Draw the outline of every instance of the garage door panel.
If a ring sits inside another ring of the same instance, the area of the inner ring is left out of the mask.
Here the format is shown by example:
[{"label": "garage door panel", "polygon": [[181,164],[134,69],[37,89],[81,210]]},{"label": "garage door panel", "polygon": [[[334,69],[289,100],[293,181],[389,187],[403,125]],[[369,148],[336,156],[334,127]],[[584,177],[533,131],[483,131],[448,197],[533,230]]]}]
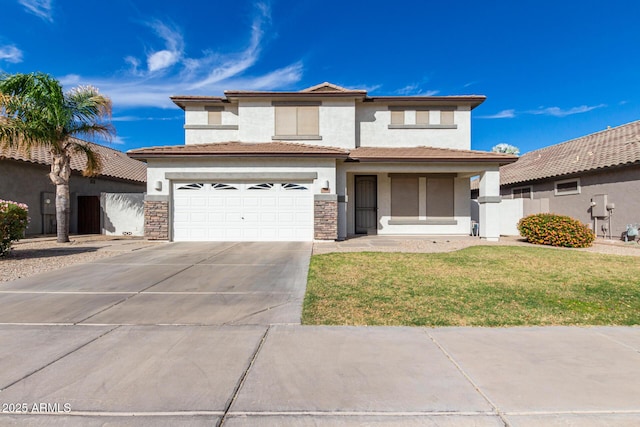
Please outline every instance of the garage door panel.
[{"label": "garage door panel", "polygon": [[[174,185],[173,210],[173,239],[187,241],[205,240],[214,241],[308,241],[313,239],[313,197],[310,188],[296,184],[259,183],[217,184],[199,184],[178,184]],[[299,189],[289,190],[294,187]]]}]

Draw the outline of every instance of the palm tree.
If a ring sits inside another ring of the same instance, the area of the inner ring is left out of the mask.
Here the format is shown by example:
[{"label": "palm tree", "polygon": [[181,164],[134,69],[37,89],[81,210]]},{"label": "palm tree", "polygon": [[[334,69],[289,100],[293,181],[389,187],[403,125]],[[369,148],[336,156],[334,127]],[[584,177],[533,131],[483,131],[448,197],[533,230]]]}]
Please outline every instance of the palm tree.
[{"label": "palm tree", "polygon": [[49,75],[40,72],[28,74],[0,75],[0,147],[14,147],[28,154],[33,146],[44,146],[50,151],[52,158],[50,178],[56,188],[57,243],[69,242],[69,222],[70,212],[69,179],[71,174],[70,159],[73,154],[84,154],[87,160],[83,176],[94,176],[101,171],[101,158],[88,143],[74,137],[102,137],[108,140],[115,135],[115,128],[105,120],[110,119],[112,103],[110,99],[91,86],[80,86],[64,92],[59,81]]}]

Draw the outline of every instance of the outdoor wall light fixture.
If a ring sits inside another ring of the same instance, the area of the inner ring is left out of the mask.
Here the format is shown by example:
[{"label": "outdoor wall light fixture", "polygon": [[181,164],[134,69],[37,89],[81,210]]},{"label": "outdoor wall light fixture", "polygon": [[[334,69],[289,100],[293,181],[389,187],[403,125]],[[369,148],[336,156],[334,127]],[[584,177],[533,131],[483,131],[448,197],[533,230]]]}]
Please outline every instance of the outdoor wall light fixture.
[{"label": "outdoor wall light fixture", "polygon": [[155,184],[154,189],[157,191],[161,191],[162,189],[162,181],[158,181],[160,180],[156,181],[155,180]]},{"label": "outdoor wall light fixture", "polygon": [[323,183],[323,187],[321,188],[325,189],[329,189],[330,187],[329,181],[327,180],[326,179]]}]

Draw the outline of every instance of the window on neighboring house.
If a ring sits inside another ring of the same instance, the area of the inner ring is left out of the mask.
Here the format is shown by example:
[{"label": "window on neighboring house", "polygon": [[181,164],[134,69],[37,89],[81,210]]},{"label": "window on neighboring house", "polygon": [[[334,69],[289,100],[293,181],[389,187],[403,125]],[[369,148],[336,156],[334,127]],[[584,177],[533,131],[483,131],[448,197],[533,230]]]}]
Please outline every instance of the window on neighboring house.
[{"label": "window on neighboring house", "polygon": [[579,177],[574,179],[571,179],[559,181],[554,182],[555,188],[555,195],[567,195],[580,194],[581,190]]},{"label": "window on neighboring house", "polygon": [[208,125],[221,125],[222,123],[222,112],[223,108],[221,107],[210,107],[208,106],[204,108],[206,112],[208,117],[207,122]]},{"label": "window on neighboring house", "polygon": [[275,107],[275,134],[274,139],[288,138],[293,139],[316,139],[320,139],[319,132],[319,105],[301,105],[295,106],[283,105]]},{"label": "window on neighboring house", "polygon": [[531,199],[532,197],[532,189],[531,185],[526,187],[522,187],[514,188],[511,190],[513,199]]}]

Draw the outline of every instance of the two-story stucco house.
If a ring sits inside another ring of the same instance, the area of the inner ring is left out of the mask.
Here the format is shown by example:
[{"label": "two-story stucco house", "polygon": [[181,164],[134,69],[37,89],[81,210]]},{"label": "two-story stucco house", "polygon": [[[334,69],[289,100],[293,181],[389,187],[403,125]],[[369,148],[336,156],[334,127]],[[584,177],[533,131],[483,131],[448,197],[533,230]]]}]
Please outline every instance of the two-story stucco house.
[{"label": "two-story stucco house", "polygon": [[175,96],[171,99],[185,111],[185,145],[133,149],[127,155],[148,162],[148,191],[145,204],[146,234],[149,238],[183,241],[309,241],[315,239],[344,239],[355,234],[404,235],[470,235],[470,177],[480,175],[480,236],[492,240],[499,239],[499,166],[518,160],[515,156],[471,150],[471,111],[485,100],[485,96],[417,96],[369,97],[366,91],[345,89],[328,82],[297,92],[225,91],[224,97],[198,96]]}]

